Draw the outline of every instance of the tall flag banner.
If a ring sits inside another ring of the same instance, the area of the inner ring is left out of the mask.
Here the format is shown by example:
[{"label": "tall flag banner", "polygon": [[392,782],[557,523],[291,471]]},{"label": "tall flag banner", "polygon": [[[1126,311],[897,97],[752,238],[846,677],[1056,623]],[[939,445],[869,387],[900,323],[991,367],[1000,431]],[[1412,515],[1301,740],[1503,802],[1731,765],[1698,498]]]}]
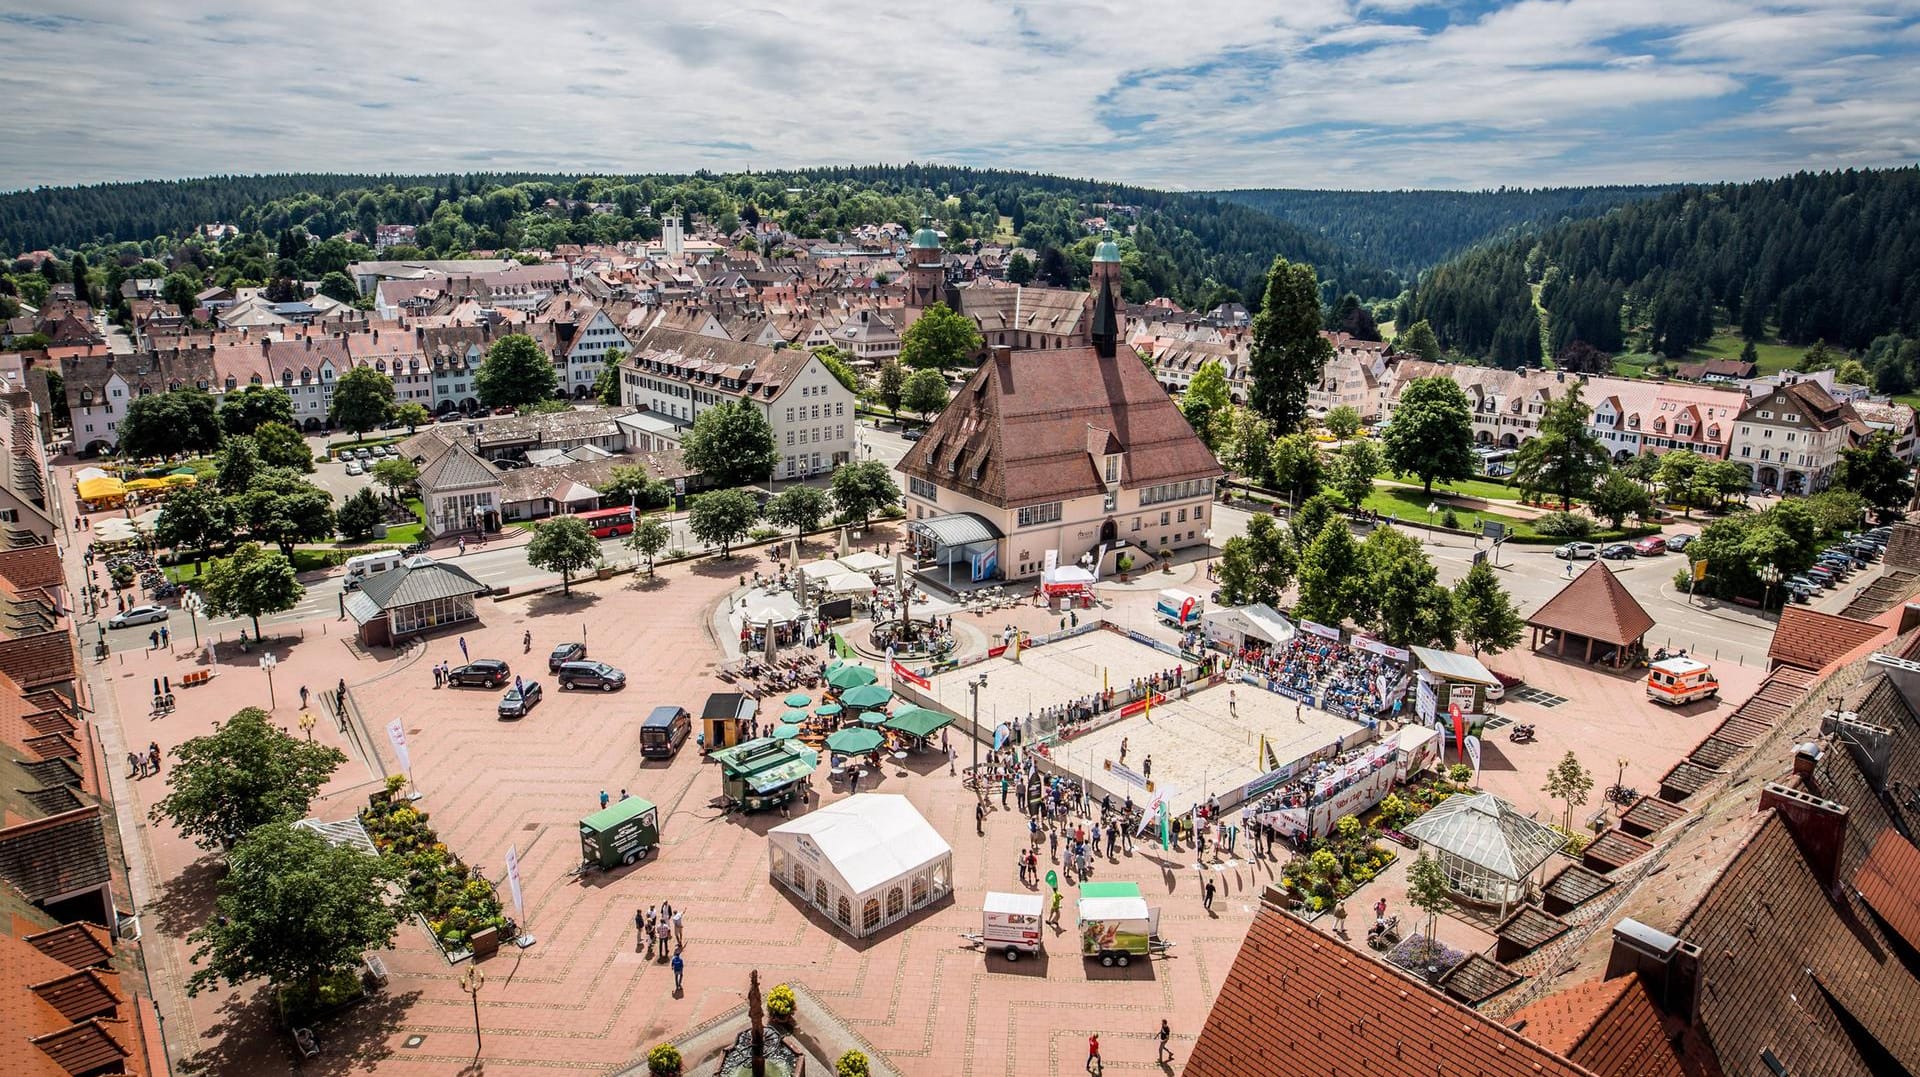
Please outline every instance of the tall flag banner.
[{"label": "tall flag banner", "polygon": [[1449,715],[1452,722],[1458,752],[1465,753],[1466,725],[1463,713],[1458,703],[1449,705]]},{"label": "tall flag banner", "polygon": [[406,731],[402,721],[397,718],[387,724],[387,733],[402,771],[411,781],[411,770]]},{"label": "tall flag banner", "polygon": [[1171,844],[1171,835],[1170,820],[1166,803],[1164,799],[1160,800],[1158,816],[1161,846],[1163,850],[1169,849]]},{"label": "tall flag banner", "polygon": [[507,877],[517,919],[524,922],[525,918],[524,902],[519,869],[519,861],[516,847],[510,845],[505,858]]},{"label": "tall flag banner", "polygon": [[1465,751],[1477,776],[1481,768],[1481,740],[1477,737],[1469,736],[1464,739]]}]

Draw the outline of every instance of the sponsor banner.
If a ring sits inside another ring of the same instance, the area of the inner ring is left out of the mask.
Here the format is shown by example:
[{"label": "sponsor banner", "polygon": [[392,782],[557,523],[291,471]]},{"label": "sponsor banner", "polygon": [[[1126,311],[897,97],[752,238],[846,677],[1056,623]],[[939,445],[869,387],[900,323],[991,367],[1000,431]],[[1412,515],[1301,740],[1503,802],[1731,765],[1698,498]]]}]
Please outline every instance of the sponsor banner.
[{"label": "sponsor banner", "polygon": [[1451,684],[1449,690],[1450,706],[1457,708],[1463,714],[1471,714],[1476,712],[1475,704],[1476,690],[1477,686],[1470,684]]},{"label": "sponsor banner", "polygon": [[992,578],[997,572],[998,543],[970,556],[970,578],[973,583]]},{"label": "sponsor banner", "polygon": [[1144,789],[1147,785],[1147,779],[1141,773],[1126,765],[1107,760],[1104,765],[1106,771],[1121,780],[1131,785]]},{"label": "sponsor banner", "polygon": [[1366,637],[1355,637],[1352,641],[1352,645],[1360,650],[1386,657],[1402,663],[1409,663],[1411,659],[1410,651],[1389,645],[1381,641]]},{"label": "sponsor banner", "polygon": [[391,744],[395,752],[402,773],[411,777],[411,769],[406,730],[401,719],[396,718],[388,723],[387,732]]},{"label": "sponsor banner", "polygon": [[1120,717],[1128,717],[1146,710],[1150,704],[1155,702],[1164,703],[1166,696],[1162,694],[1156,694],[1149,697],[1145,697],[1123,706],[1120,711]]},{"label": "sponsor banner", "polygon": [[516,847],[510,845],[505,858],[507,877],[517,919],[525,920],[524,902],[519,869],[519,860]]},{"label": "sponsor banner", "polygon": [[914,672],[895,659],[892,664],[892,672],[897,679],[904,681],[922,689],[930,688],[930,678]]},{"label": "sponsor banner", "polygon": [[1428,679],[1423,677],[1418,680],[1417,691],[1416,712],[1423,722],[1433,726],[1437,717],[1437,696],[1434,684]]},{"label": "sponsor banner", "polygon": [[1478,737],[1466,736],[1464,742],[1467,756],[1476,774],[1481,770],[1481,742]]},{"label": "sponsor banner", "polygon": [[1059,560],[1059,551],[1055,549],[1048,549],[1045,554],[1043,566],[1043,577],[1051,577],[1058,568]]},{"label": "sponsor banner", "polygon": [[1339,629],[1330,627],[1302,619],[1298,624],[1301,629],[1319,637],[1338,642],[1341,638],[1341,633]]}]

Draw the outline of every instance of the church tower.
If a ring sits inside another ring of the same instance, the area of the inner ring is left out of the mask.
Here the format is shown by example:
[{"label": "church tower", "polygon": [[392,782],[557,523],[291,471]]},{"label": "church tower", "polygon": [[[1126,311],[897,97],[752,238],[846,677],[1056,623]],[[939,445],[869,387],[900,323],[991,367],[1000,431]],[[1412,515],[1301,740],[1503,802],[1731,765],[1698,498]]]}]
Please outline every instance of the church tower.
[{"label": "church tower", "polygon": [[1111,285],[1114,301],[1120,302],[1123,291],[1122,267],[1120,251],[1111,229],[1106,229],[1093,255],[1090,273],[1090,289],[1097,296],[1107,284]]},{"label": "church tower", "polygon": [[923,214],[920,228],[912,237],[907,257],[908,294],[906,300],[906,308],[923,310],[941,298],[945,277],[942,248],[938,235],[933,229],[931,214]]},{"label": "church tower", "polygon": [[683,224],[679,209],[677,205],[668,215],[662,218],[662,242],[666,255],[670,258],[677,259],[681,257],[684,251],[684,239]]}]

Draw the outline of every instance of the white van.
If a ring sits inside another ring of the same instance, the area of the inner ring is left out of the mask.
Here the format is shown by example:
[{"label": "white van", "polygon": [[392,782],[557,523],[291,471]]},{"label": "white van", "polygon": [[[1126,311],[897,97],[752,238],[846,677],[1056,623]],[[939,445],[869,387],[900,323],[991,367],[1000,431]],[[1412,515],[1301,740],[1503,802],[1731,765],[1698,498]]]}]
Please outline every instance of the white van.
[{"label": "white van", "polygon": [[371,576],[394,570],[401,566],[403,559],[400,551],[390,549],[355,556],[345,561],[346,575],[344,583],[345,590],[356,590]]}]

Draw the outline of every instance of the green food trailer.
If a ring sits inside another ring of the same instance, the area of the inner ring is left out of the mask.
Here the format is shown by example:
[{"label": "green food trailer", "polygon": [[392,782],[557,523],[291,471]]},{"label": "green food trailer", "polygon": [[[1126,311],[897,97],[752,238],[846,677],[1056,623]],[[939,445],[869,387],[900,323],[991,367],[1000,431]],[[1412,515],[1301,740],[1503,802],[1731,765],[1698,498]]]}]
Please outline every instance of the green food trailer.
[{"label": "green food trailer", "polygon": [[633,863],[653,853],[658,847],[660,835],[656,805],[637,797],[628,797],[582,819],[580,826],[583,865],[607,869]]},{"label": "green food trailer", "polygon": [[762,738],[713,752],[711,758],[722,767],[723,792],[731,807],[738,810],[753,811],[776,807],[794,799],[819,763],[816,751],[790,740]]}]

